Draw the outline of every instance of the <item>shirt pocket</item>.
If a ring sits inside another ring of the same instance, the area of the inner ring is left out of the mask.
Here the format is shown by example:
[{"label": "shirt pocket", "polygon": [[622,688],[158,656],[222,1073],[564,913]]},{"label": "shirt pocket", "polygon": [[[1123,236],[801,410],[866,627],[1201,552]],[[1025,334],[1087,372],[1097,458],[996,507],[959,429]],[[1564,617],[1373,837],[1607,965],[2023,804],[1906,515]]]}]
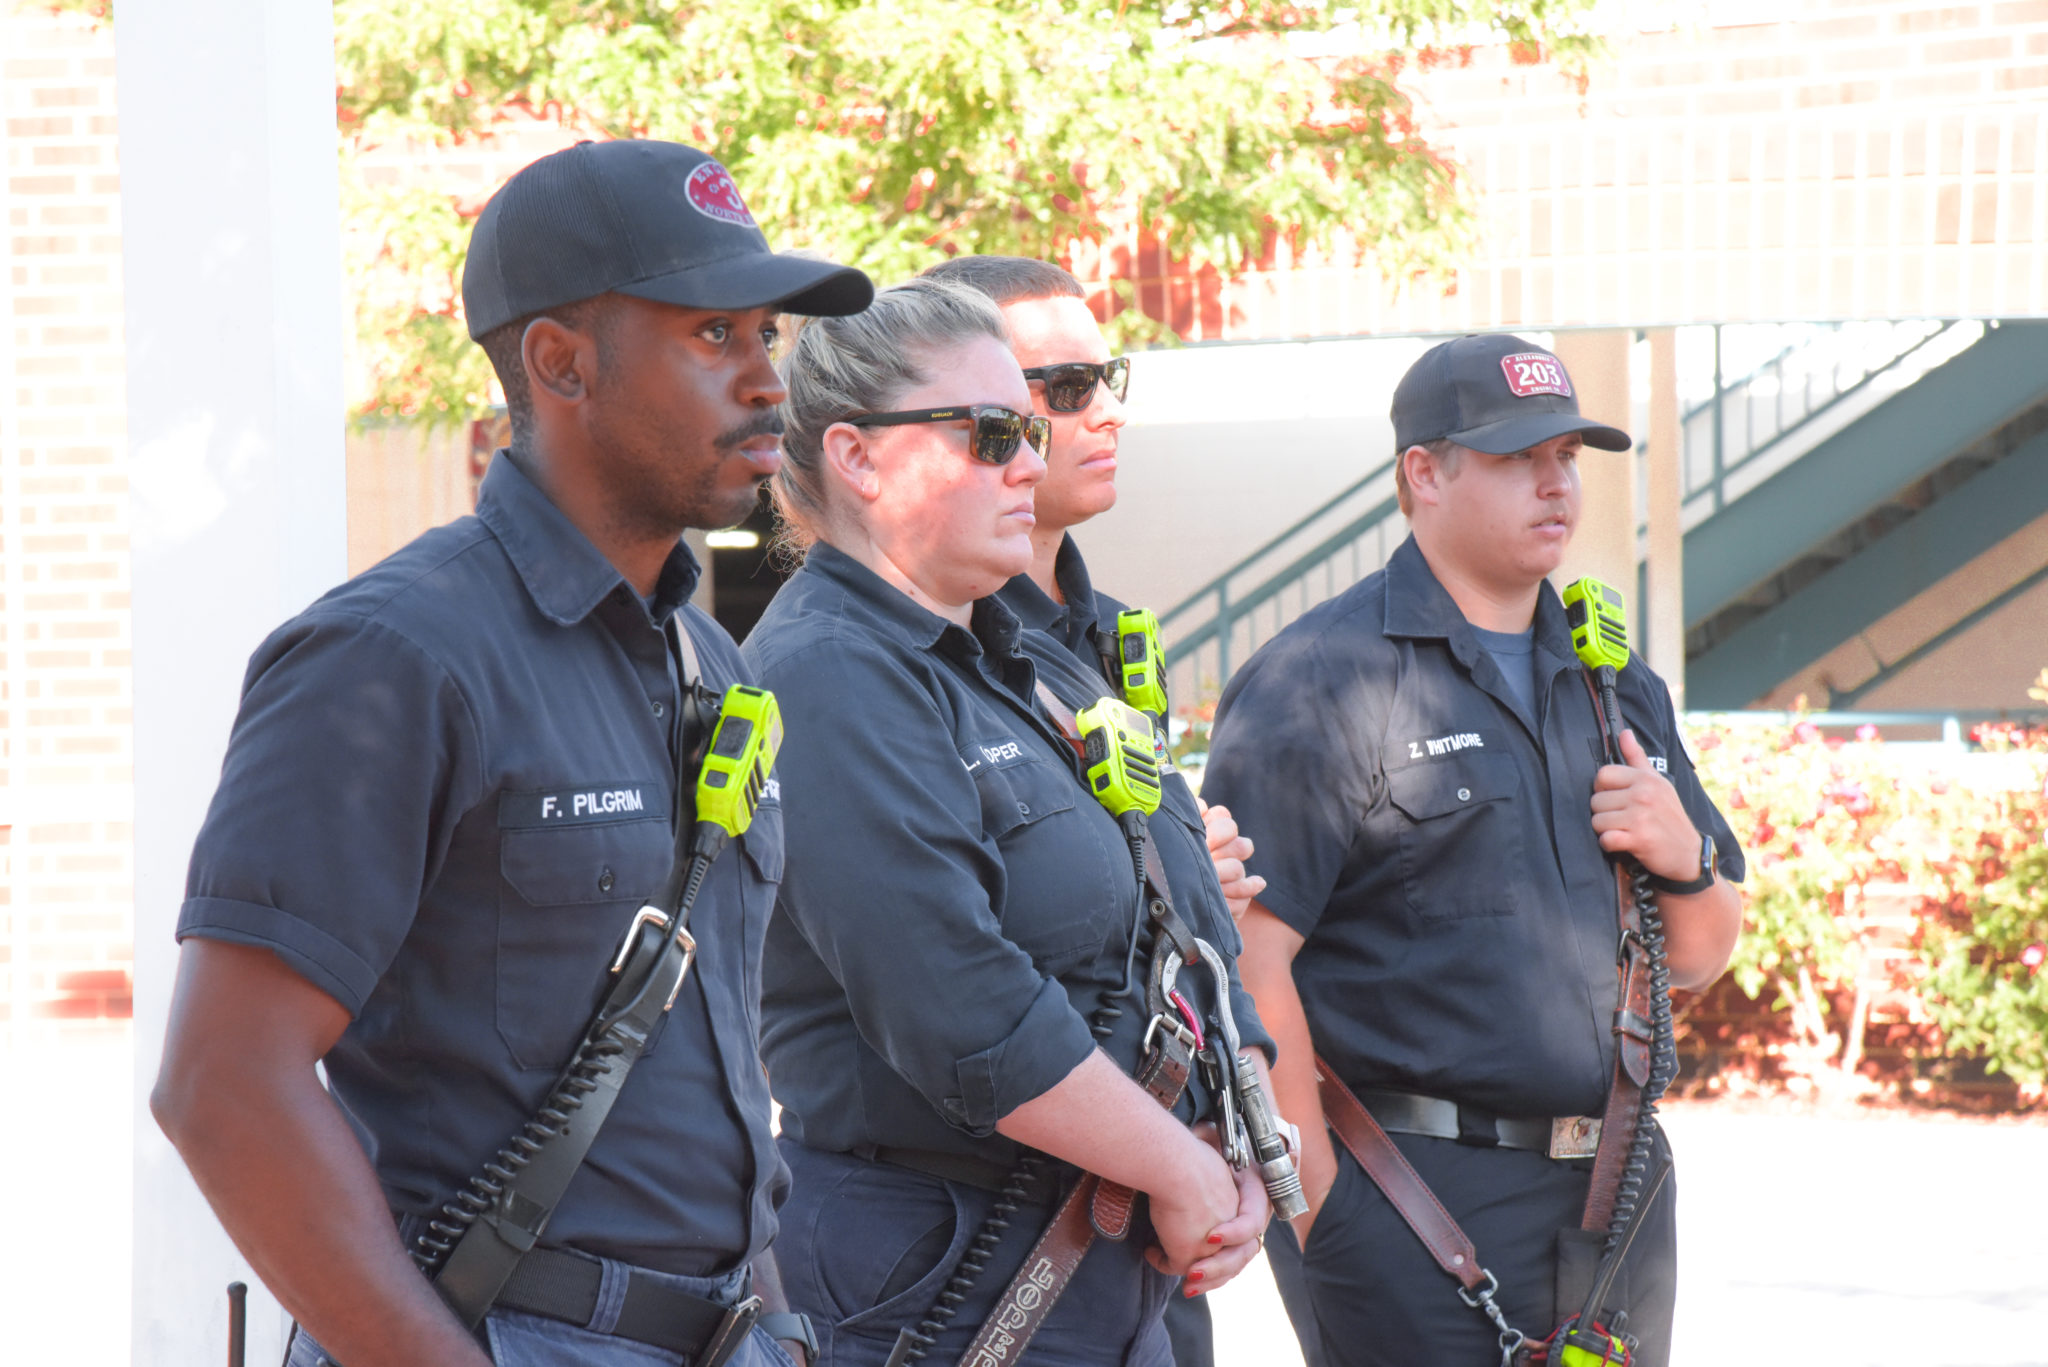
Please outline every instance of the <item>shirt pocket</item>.
[{"label": "shirt pocket", "polygon": [[653,819],[546,829],[505,829],[501,836],[501,886],[496,958],[496,1025],[515,1062],[522,1068],[560,1068],[582,1035],[606,982],[606,971],[634,911],[658,892],[674,853],[668,821]]},{"label": "shirt pocket", "polygon": [[1468,752],[1451,759],[1411,766],[1388,773],[1389,797],[1402,816],[1398,842],[1400,867],[1409,907],[1426,924],[1512,915],[1518,910],[1526,854],[1515,802],[1519,782],[1511,756]]},{"label": "shirt pocket", "polygon": [[1005,937],[1027,953],[1041,971],[1053,977],[1089,957],[1103,945],[1120,907],[1134,906],[1135,892],[1127,853],[1123,857],[1124,877],[1115,877],[1108,847],[1125,848],[1113,821],[1091,800],[1081,807],[1078,779],[1049,763],[1028,761],[1001,767],[984,767],[975,777],[982,808],[984,833],[996,842],[1004,868],[999,898],[992,899]]}]

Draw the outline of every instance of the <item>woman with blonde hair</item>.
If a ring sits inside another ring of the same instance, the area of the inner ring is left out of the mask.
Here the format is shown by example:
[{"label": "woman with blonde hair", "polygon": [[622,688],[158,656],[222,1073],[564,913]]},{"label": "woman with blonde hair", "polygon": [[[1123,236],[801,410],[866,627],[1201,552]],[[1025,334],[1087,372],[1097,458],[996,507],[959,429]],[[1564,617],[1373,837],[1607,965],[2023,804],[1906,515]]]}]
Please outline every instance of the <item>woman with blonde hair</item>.
[{"label": "woman with blonde hair", "polygon": [[[1179,1019],[1163,1019],[1154,985],[1128,834],[1089,791],[1077,752],[1041,697],[1013,615],[991,596],[1028,564],[1044,431],[994,305],[964,287],[919,280],[882,292],[862,315],[806,323],[784,365],[790,395],[777,501],[810,549],[744,646],[761,682],[780,697],[788,733],[779,766],[789,862],[765,954],[762,1039],[793,1183],[776,1251],[792,1306],[813,1316],[824,1363],[957,1362],[972,1350],[1011,1364],[1028,1344],[1032,1363],[1170,1365],[1161,1312],[1181,1277],[1189,1295],[1224,1283],[1254,1255],[1269,1209],[1257,1178],[1238,1175],[1190,1125],[1214,1098],[1171,1081],[1174,1042],[1200,1035],[1209,983],[1197,972],[1177,981]],[[1142,1194],[1125,1238],[1114,1235],[1124,1187]],[[1064,1286],[1048,1249],[1086,1250]],[[1060,1225],[1033,1249],[1065,1201]]]}]

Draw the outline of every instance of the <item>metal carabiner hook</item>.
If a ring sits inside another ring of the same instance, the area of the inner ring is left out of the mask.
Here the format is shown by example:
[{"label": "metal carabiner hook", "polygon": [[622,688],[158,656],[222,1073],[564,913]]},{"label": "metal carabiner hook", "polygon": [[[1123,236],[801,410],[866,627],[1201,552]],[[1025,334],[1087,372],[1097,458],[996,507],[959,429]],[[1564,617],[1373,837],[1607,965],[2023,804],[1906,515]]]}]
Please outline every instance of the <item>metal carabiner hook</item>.
[{"label": "metal carabiner hook", "polygon": [[1217,1101],[1223,1155],[1234,1169],[1243,1169],[1251,1165],[1253,1154],[1238,1103],[1241,1040],[1236,1025],[1230,999],[1229,969],[1219,952],[1205,940],[1197,937],[1194,942],[1214,981],[1217,1011],[1217,1038],[1209,1043],[1218,1074]]}]

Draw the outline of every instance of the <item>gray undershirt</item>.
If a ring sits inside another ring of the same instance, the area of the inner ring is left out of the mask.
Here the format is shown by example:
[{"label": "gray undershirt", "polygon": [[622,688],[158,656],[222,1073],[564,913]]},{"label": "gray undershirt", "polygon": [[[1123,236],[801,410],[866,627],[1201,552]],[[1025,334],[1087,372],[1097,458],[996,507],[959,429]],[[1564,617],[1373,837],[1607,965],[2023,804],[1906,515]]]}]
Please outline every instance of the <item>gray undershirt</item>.
[{"label": "gray undershirt", "polygon": [[1536,693],[1533,643],[1534,627],[1518,633],[1502,633],[1474,627],[1473,631],[1481,644],[1493,659],[1515,697],[1530,717],[1536,714]]}]

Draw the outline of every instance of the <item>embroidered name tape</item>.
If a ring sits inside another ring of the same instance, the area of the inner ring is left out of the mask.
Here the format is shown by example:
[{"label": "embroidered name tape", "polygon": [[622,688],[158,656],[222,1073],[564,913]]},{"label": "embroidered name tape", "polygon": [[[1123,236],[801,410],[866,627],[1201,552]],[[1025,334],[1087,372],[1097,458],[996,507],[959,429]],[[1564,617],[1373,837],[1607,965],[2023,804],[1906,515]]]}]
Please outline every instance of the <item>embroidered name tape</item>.
[{"label": "embroidered name tape", "polygon": [[960,743],[959,752],[970,774],[991,767],[1003,767],[1025,760],[1026,753],[1021,742],[1013,738],[978,740]]},{"label": "embroidered name tape", "polygon": [[580,787],[501,794],[498,825],[506,829],[547,828],[634,820],[651,817],[668,818],[658,784],[635,781],[587,785]]},{"label": "embroidered name tape", "polygon": [[1408,741],[1409,759],[1438,758],[1467,749],[1484,748],[1484,738],[1478,733],[1454,733],[1442,736]]},{"label": "embroidered name tape", "polygon": [[1519,398],[1547,394],[1569,398],[1573,396],[1573,391],[1563,367],[1556,358],[1546,353],[1514,353],[1500,360],[1510,390]]}]

